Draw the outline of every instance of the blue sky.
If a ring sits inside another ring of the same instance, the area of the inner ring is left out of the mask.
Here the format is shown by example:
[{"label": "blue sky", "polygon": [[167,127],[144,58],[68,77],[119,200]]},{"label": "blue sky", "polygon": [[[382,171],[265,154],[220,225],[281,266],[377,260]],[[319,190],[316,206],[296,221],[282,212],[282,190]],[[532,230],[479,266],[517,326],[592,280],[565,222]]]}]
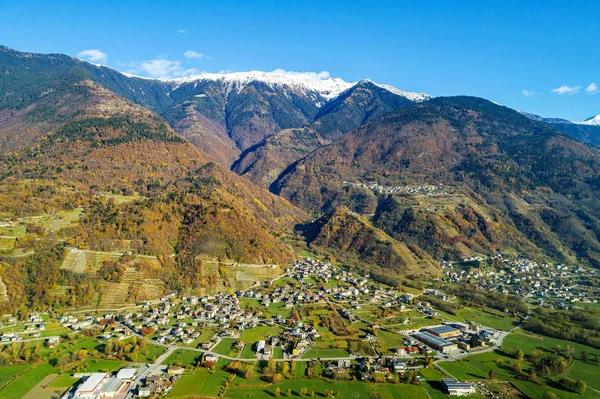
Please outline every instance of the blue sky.
[{"label": "blue sky", "polygon": [[46,1],[0,0],[0,44],[22,51],[76,55],[86,50],[100,50],[83,54],[116,69],[148,76],[164,74],[176,76],[199,71],[211,72],[284,69],[291,71],[328,71],[332,76],[354,81],[366,78],[395,86],[403,90],[424,92],[437,96],[465,94],[487,98],[511,107],[542,115],[580,120],[600,113],[600,94],[593,83],[600,85],[600,1],[394,1],[222,1],[103,1],[64,0],[57,4]]}]

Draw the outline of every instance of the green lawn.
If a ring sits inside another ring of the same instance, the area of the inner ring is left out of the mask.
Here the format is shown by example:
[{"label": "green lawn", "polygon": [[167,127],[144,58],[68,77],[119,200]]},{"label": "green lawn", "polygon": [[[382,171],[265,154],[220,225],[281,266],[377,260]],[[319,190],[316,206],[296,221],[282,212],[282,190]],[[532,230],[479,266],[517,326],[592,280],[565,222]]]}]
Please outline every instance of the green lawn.
[{"label": "green lawn", "polygon": [[147,347],[139,351],[139,355],[137,361],[144,363],[152,363],[166,351],[164,347],[152,344],[149,344]]},{"label": "green lawn", "polygon": [[388,354],[391,353],[391,349],[396,348],[402,345],[402,340],[407,337],[402,335],[395,333],[382,330],[377,330],[377,337],[379,346],[378,350],[382,353]]},{"label": "green lawn", "polygon": [[299,378],[303,378],[306,376],[307,364],[306,362],[295,362],[295,377]]},{"label": "green lawn", "polygon": [[600,354],[600,349],[596,349],[588,346],[568,341],[550,337],[532,334],[525,331],[519,331],[509,335],[504,339],[502,348],[508,350],[522,349],[525,353],[529,353],[534,349],[543,349],[554,350],[559,344],[563,349],[568,345],[575,349],[576,357],[579,357],[581,351],[586,351],[589,353],[596,353]]},{"label": "green lawn", "polygon": [[125,362],[117,360],[95,359],[86,359],[78,366],[75,368],[83,372],[109,372],[117,370],[125,366],[126,364]]},{"label": "green lawn", "polygon": [[318,349],[312,348],[306,352],[302,357],[306,359],[311,358],[326,358],[343,357],[347,357],[349,354],[347,350],[339,349]]},{"label": "green lawn", "polygon": [[238,339],[232,338],[224,338],[211,350],[214,352],[224,355],[232,357],[236,357],[239,353],[238,349],[234,349],[235,344]]},{"label": "green lawn", "polygon": [[275,326],[267,326],[259,325],[252,329],[244,331],[241,336],[239,340],[246,342],[255,342],[261,340],[265,340],[269,336],[277,336],[281,335],[282,331],[281,327]]},{"label": "green lawn", "polygon": [[493,369],[497,379],[504,380],[511,380],[512,373],[508,368],[507,363],[515,359],[496,352],[489,352],[481,354],[469,356],[460,360],[449,362],[440,362],[439,366],[448,372],[457,379],[470,381],[475,380],[483,380],[488,379],[489,371]]},{"label": "green lawn", "polygon": [[172,353],[164,360],[162,364],[173,365],[184,367],[190,366],[195,367],[198,361],[201,357],[202,353],[194,351],[188,350],[181,350],[177,349]]},{"label": "green lawn", "polygon": [[3,388],[0,392],[0,399],[13,399],[22,397],[48,375],[56,372],[56,369],[48,363],[43,363],[36,367],[32,368],[15,379]]},{"label": "green lawn", "polygon": [[48,385],[49,388],[67,388],[73,386],[78,380],[79,382],[79,378],[75,378],[73,377],[69,374],[61,374]]},{"label": "green lawn", "polygon": [[383,399],[398,399],[402,398],[419,399],[427,399],[428,397],[425,391],[419,385],[409,385],[401,384],[397,385],[385,384],[372,384],[357,382],[333,382],[316,379],[298,379],[294,380],[287,380],[277,385],[266,388],[229,388],[223,398],[232,399],[250,398],[257,399],[272,399],[276,388],[279,387],[281,392],[281,397],[285,397],[289,388],[292,392],[293,397],[298,397],[301,389],[306,388],[310,398],[310,392],[315,391],[317,397],[323,397],[326,390],[335,392],[339,390],[341,394],[336,398],[354,398],[359,399],[366,398],[379,397]]},{"label": "green lawn", "polygon": [[198,396],[207,397],[217,397],[225,383],[230,376],[230,374],[226,372],[217,370],[213,372],[204,368],[197,368],[192,375],[182,376],[178,382],[175,385],[168,397],[177,398],[182,398]]},{"label": "green lawn", "polygon": [[253,348],[255,347],[254,342],[246,342],[246,344],[240,356],[240,358],[245,359],[255,359],[256,355],[256,353]]},{"label": "green lawn", "polygon": [[27,365],[18,365],[16,366],[6,366],[0,368],[0,388],[7,384],[14,376],[21,373],[31,367]]},{"label": "green lawn", "polygon": [[462,322],[467,322],[472,321],[487,327],[508,331],[517,325],[518,319],[512,317],[502,312],[492,309],[487,309],[484,311],[477,309],[466,307],[464,309],[456,310],[457,315],[453,315],[440,311],[442,318],[453,321]]},{"label": "green lawn", "polygon": [[442,390],[441,380],[447,376],[435,368],[431,368],[423,368],[419,369],[419,373],[427,380],[422,383],[423,388],[427,391],[432,399],[447,399],[448,397]]}]

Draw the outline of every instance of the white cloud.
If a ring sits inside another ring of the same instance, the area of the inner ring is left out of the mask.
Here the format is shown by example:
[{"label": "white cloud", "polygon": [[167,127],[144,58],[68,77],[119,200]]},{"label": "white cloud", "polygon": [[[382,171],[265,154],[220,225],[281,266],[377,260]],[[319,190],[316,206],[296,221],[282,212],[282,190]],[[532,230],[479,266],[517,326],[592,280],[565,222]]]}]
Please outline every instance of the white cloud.
[{"label": "white cloud", "polygon": [[233,71],[233,69],[223,69],[218,71],[218,74],[225,74],[232,73]]},{"label": "white cloud", "polygon": [[196,52],[196,51],[191,50],[187,50],[184,54],[185,57],[189,59],[200,59],[198,60],[206,59],[210,60],[212,58],[209,56],[204,55],[206,54]]},{"label": "white cloud", "polygon": [[552,90],[552,92],[558,95],[566,95],[564,94],[573,95],[579,93],[579,92],[582,87],[580,86],[573,86],[563,85],[559,87]]},{"label": "white cloud", "polygon": [[185,29],[177,29],[177,32],[180,34],[182,34],[186,32]]},{"label": "white cloud", "polygon": [[530,97],[535,95],[535,93],[536,92],[532,91],[525,89],[524,89],[523,88],[522,93],[525,97]]},{"label": "white cloud", "polygon": [[588,94],[595,94],[599,92],[598,87],[596,83],[594,82],[593,82],[589,84],[585,90]]},{"label": "white cloud", "polygon": [[158,59],[144,61],[140,63],[132,63],[133,69],[129,70],[128,73],[137,73],[148,77],[160,79],[170,79],[192,75],[198,74],[201,72],[194,68],[186,68],[182,66],[180,62],[161,58],[156,58]]},{"label": "white cloud", "polygon": [[87,61],[99,63],[104,64],[107,62],[107,54],[97,49],[90,49],[79,52],[77,55],[78,58],[83,59]]},{"label": "white cloud", "polygon": [[332,77],[328,71],[314,72],[305,72],[287,71],[283,69],[276,69],[271,72],[273,73],[280,74],[280,75],[297,76],[308,76],[314,79],[322,80],[329,79]]}]

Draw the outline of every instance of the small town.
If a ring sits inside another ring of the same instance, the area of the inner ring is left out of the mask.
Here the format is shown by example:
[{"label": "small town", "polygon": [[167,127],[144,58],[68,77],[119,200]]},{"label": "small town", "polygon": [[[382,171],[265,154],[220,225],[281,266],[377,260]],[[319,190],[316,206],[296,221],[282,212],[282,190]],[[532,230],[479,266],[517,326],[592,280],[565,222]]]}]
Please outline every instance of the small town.
[{"label": "small town", "polygon": [[590,287],[589,282],[598,275],[598,271],[594,269],[570,265],[540,263],[529,259],[518,257],[508,257],[500,254],[489,257],[474,257],[465,259],[461,262],[452,262],[444,261],[440,262],[444,273],[451,282],[458,284],[468,283],[475,284],[480,288],[504,294],[511,294],[526,298],[533,304],[550,309],[566,309],[583,304],[597,303],[600,295],[600,290]]},{"label": "small town", "polygon": [[[414,294],[384,286],[365,276],[358,276],[329,262],[306,258],[293,264],[281,278],[245,291],[201,297],[169,294],[155,301],[142,303],[134,310],[97,314],[70,314],[57,317],[57,322],[71,333],[41,338],[49,319],[36,313],[29,314],[26,323],[18,323],[15,318],[4,319],[1,340],[6,344],[43,340],[45,346],[51,348],[76,335],[93,337],[99,358],[112,359],[125,347],[153,347],[159,355],[143,364],[136,362],[110,373],[106,371],[88,372],[81,370],[72,374],[73,386],[64,394],[63,398],[143,397],[167,394],[177,387],[178,379],[190,372],[179,358],[193,356],[192,366],[214,371],[219,363],[237,364],[235,372],[252,379],[261,368],[266,381],[273,378],[265,369],[298,363],[323,377],[337,381],[418,382],[418,371],[441,361],[454,361],[476,353],[485,353],[500,347],[507,332],[475,322],[467,323],[444,319],[431,303]],[[461,395],[487,391],[484,386],[458,381],[446,374],[443,379],[443,391],[451,395]],[[423,297],[452,301],[452,297],[436,289],[423,290]],[[9,333],[4,326],[16,326]],[[130,355],[129,360],[138,360]]]}]

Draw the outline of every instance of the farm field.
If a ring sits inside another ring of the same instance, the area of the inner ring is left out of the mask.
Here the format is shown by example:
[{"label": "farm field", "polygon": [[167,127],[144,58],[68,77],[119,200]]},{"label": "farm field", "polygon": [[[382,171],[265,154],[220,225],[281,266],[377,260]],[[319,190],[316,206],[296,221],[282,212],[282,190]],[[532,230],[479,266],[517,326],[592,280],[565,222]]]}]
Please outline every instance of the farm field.
[{"label": "farm field", "polygon": [[455,315],[440,311],[443,318],[451,321],[462,322],[474,322],[490,328],[507,331],[518,325],[518,319],[512,317],[499,311],[492,309],[487,309],[484,311],[467,307],[467,308],[457,310]]},{"label": "farm field", "polygon": [[[588,386],[587,392],[583,395],[576,394],[563,388],[553,381],[560,376],[553,376],[549,378],[540,378],[537,383],[521,379],[515,379],[515,373],[509,367],[510,363],[515,361],[514,358],[498,351],[475,355],[453,362],[442,362],[438,365],[457,379],[487,381],[490,369],[494,371],[496,379],[509,381],[522,392],[529,397],[542,399],[547,391],[552,391],[560,398],[573,398],[577,397],[592,398],[599,396],[600,384],[597,377],[600,373],[600,365],[589,362],[581,361],[581,352],[585,351],[591,354],[600,353],[600,350],[571,342],[554,338],[519,332],[511,334],[505,338],[502,349],[510,353],[520,348],[525,354],[526,360],[528,354],[535,349],[553,353],[557,347],[564,349],[569,346],[575,349],[575,358],[569,366],[565,375],[575,380],[584,380]],[[531,367],[525,359],[522,362],[524,372],[528,372]]]},{"label": "farm field", "polygon": [[269,336],[277,336],[281,334],[283,328],[276,326],[264,326],[260,325],[252,329],[244,331],[240,337],[240,340],[248,343],[252,342],[253,343],[265,339]]},{"label": "farm field", "polygon": [[325,391],[327,390],[335,392],[339,390],[339,398],[354,398],[358,399],[375,397],[385,399],[398,399],[402,398],[427,399],[428,397],[426,393],[421,386],[401,384],[397,385],[383,384],[368,384],[356,382],[342,382],[338,381],[334,382],[316,379],[298,379],[294,380],[287,380],[277,385],[266,388],[229,388],[223,398],[232,399],[250,398],[265,399],[273,398],[276,387],[280,388],[283,397],[289,388],[292,392],[293,397],[299,397],[301,388],[306,388],[310,397],[311,391],[314,391],[317,397],[324,397]]},{"label": "farm field", "polygon": [[377,344],[379,345],[378,349],[381,353],[386,354],[391,354],[391,350],[400,346],[402,346],[402,340],[407,337],[402,335],[395,333],[379,329],[377,332]]},{"label": "farm field", "polygon": [[224,355],[232,357],[236,357],[239,353],[234,347],[238,339],[230,338],[224,338],[211,350],[214,352]]},{"label": "farm field", "polygon": [[18,365],[16,366],[6,366],[0,368],[0,390],[2,386],[3,387],[17,375],[27,370],[31,366],[25,365]]},{"label": "farm field", "polygon": [[432,367],[430,368],[420,368],[419,373],[426,381],[422,381],[422,385],[432,399],[446,399],[449,397],[442,392],[441,379],[448,377],[437,369]]},{"label": "farm field", "polygon": [[230,374],[219,370],[213,371],[206,369],[200,368],[195,370],[193,374],[189,375],[183,375],[175,385],[168,397],[173,398],[182,398],[199,396],[204,397],[217,397],[225,383],[230,376]]},{"label": "farm field", "polygon": [[48,375],[56,372],[56,369],[48,363],[45,362],[37,366],[31,368],[16,378],[6,385],[0,391],[0,399],[11,399],[20,398],[24,396]]},{"label": "farm field", "polygon": [[61,374],[51,382],[48,386],[50,388],[66,388],[70,387],[80,379],[72,377],[70,374]]},{"label": "farm field", "polygon": [[339,349],[318,349],[312,348],[305,352],[302,358],[306,359],[311,358],[320,358],[322,359],[326,358],[345,357],[349,356],[349,352],[347,350]]},{"label": "farm field", "polygon": [[202,354],[199,352],[188,350],[176,350],[168,356],[162,363],[168,365],[174,365],[182,367],[195,367],[200,358]]}]

